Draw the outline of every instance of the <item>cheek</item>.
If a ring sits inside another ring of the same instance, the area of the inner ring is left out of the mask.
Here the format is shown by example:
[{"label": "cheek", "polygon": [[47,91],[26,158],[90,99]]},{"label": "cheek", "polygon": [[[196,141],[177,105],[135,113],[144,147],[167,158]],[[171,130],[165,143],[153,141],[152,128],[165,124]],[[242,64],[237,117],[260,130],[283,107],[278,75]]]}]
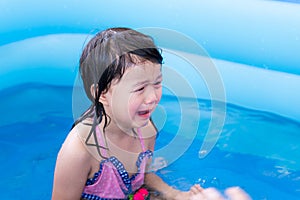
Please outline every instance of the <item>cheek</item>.
[{"label": "cheek", "polygon": [[133,114],[138,110],[139,106],[143,103],[142,98],[137,95],[134,95],[134,94],[130,96],[128,103],[128,108],[130,113]]},{"label": "cheek", "polygon": [[113,115],[118,115],[114,117],[118,117],[120,115],[124,116],[129,114],[129,107],[131,99],[131,97],[126,90],[117,88],[118,89],[115,89],[112,95],[111,100],[111,108],[113,111]]}]

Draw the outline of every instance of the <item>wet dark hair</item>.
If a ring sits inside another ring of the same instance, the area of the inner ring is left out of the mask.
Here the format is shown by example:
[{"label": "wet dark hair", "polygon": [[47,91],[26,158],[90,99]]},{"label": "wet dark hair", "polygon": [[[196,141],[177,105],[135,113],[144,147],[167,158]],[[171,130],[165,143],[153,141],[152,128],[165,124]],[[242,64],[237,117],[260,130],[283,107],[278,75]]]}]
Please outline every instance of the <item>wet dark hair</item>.
[{"label": "wet dark hair", "polygon": [[[100,32],[93,37],[84,48],[80,60],[80,67],[79,69],[81,77],[83,81],[85,91],[88,97],[92,101],[91,105],[83,115],[74,123],[73,127],[78,123],[88,118],[94,119],[91,130],[85,142],[88,145],[96,146],[99,154],[102,157],[99,147],[100,149],[105,147],[99,146],[96,135],[95,127],[104,120],[103,134],[105,132],[105,128],[108,126],[110,119],[106,113],[103,104],[99,101],[101,93],[106,93],[110,87],[113,80],[120,80],[127,68],[143,62],[149,61],[156,64],[162,64],[163,59],[160,50],[155,45],[151,37],[129,28],[111,28]],[[88,142],[91,136],[93,136],[96,144],[92,144]],[[94,87],[94,94],[91,94],[91,87]]]}]

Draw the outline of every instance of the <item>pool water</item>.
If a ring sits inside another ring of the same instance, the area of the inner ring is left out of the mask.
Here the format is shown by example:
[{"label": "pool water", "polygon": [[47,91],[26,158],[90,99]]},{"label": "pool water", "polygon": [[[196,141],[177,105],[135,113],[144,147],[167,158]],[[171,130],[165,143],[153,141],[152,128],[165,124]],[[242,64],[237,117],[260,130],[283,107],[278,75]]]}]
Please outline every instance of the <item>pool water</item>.
[{"label": "pool water", "polygon": [[[216,187],[222,191],[227,187],[237,185],[249,192],[253,199],[287,199],[292,200],[300,199],[300,123],[269,113],[252,110],[232,105],[227,105],[225,124],[218,142],[211,152],[204,159],[199,159],[198,153],[210,120],[211,106],[210,100],[198,100],[201,116],[198,132],[191,145],[183,155],[169,166],[158,171],[159,175],[167,182],[177,188],[187,190],[191,185],[198,183],[205,187]],[[0,142],[1,176],[0,183],[1,199],[50,199],[52,187],[54,166],[57,153],[73,122],[72,107],[72,87],[65,87],[34,83],[28,83],[0,91],[0,105],[2,113],[0,123]],[[164,107],[168,115],[166,123],[157,140],[156,148],[160,149],[167,145],[175,136],[180,118],[178,114],[179,106],[179,99],[171,96],[164,96],[160,104]],[[181,106],[189,103],[190,99],[180,99]],[[190,106],[183,109],[193,112],[195,108]],[[179,135],[183,141],[188,139]]]},{"label": "pool water", "polygon": [[[254,200],[259,199],[300,199],[300,123],[270,113],[252,110],[232,105],[227,105],[225,124],[218,142],[211,152],[203,159],[198,159],[198,152],[204,137],[206,133],[210,116],[212,110],[210,101],[199,100],[198,105],[201,111],[200,126],[196,138],[186,152],[177,160],[166,168],[159,171],[160,176],[170,184],[178,188],[188,190],[193,184],[197,183],[205,187],[216,187],[222,191],[227,187],[239,185],[252,195],[251,196]],[[171,115],[166,123],[167,130],[164,131],[159,135],[156,148],[158,149],[168,145],[170,140],[174,138],[172,132],[176,132],[176,128],[180,120],[178,115]],[[160,103],[170,112],[176,113],[179,109],[179,103],[177,97],[164,97]],[[197,108],[190,107],[189,99],[180,99],[181,105],[192,112]],[[182,137],[182,141],[187,140]]]}]

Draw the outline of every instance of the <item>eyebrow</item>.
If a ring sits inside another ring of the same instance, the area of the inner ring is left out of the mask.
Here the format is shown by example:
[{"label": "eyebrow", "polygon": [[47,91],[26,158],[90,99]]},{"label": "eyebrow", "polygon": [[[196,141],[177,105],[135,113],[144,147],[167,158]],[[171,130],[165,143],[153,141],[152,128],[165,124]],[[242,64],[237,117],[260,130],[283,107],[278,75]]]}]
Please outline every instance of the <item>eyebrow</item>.
[{"label": "eyebrow", "polygon": [[[134,83],[134,87],[136,87],[142,85],[143,85],[148,82],[147,80],[145,81],[139,82],[135,84]],[[162,73],[160,73],[155,80],[157,80],[161,78],[162,78]]]}]

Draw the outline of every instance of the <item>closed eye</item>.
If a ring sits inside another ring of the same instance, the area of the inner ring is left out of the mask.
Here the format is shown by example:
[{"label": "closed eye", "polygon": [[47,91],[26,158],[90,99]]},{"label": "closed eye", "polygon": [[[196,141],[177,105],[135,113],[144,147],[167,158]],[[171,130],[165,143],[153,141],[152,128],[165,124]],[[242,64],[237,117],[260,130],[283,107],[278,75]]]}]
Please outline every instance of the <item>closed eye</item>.
[{"label": "closed eye", "polygon": [[132,92],[138,92],[143,91],[145,87],[141,87],[137,89]]},{"label": "closed eye", "polygon": [[154,83],[155,88],[156,87],[160,87],[162,83],[162,81],[160,80]]}]

